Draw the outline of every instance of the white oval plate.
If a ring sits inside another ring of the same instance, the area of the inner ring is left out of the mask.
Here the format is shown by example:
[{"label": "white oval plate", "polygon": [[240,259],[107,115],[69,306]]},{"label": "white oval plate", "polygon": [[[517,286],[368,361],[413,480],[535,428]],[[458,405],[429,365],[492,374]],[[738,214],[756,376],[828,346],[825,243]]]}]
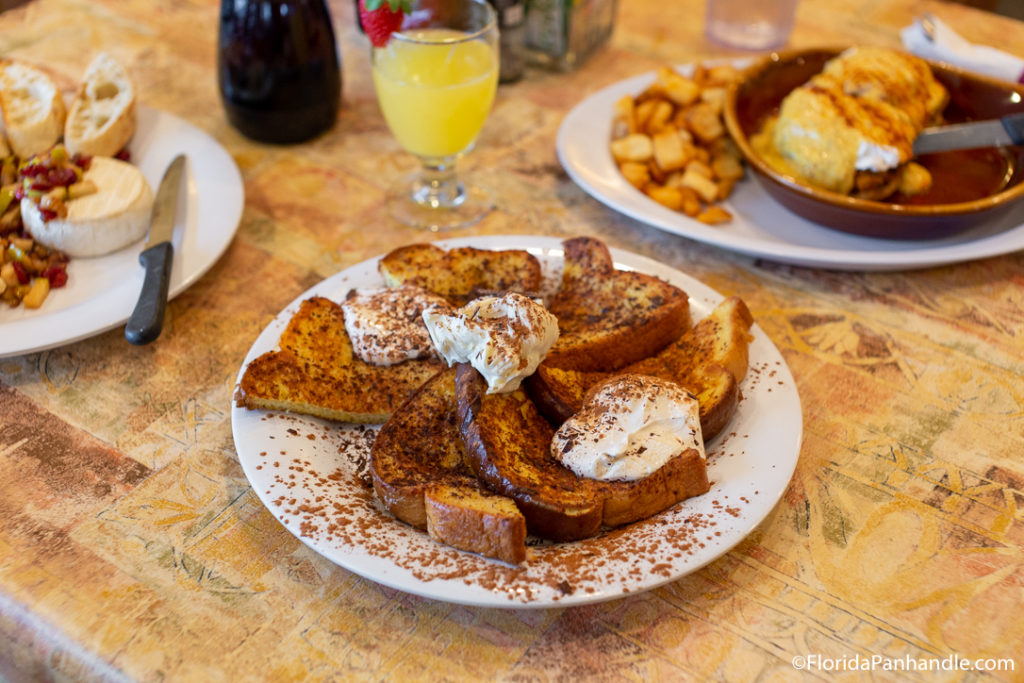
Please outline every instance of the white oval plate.
[{"label": "white oval plate", "polygon": [[[233,238],[241,217],[244,200],[243,183],[238,169],[231,156],[208,134],[173,114],[139,105],[137,130],[129,146],[132,162],[137,165],[155,192],[167,165],[179,152],[187,155],[184,187],[180,192],[173,240],[174,252],[168,297],[174,297],[191,285],[217,261]],[[68,267],[69,281],[65,287],[52,290],[43,305],[37,310],[0,306],[0,357],[12,356],[46,349],[84,339],[124,323],[133,310],[141,289],[144,273],[138,259],[145,243],[144,239],[112,254],[94,258],[72,259]]]},{"label": "white oval plate", "polygon": [[[239,460],[257,496],[275,517],[302,542],[336,564],[376,582],[428,598],[471,605],[497,607],[539,607],[592,603],[658,587],[692,572],[726,553],[768,516],[788,485],[798,458],[802,432],[801,408],[794,381],[780,353],[756,325],[750,352],[750,370],[742,386],[743,400],[725,432],[708,444],[710,492],[685,501],[649,519],[584,541],[534,546],[535,558],[522,567],[513,567],[438,544],[424,533],[398,521],[378,504],[369,482],[367,458],[377,429],[231,406],[232,431]],[[253,358],[274,348],[284,328],[303,300],[315,295],[339,301],[353,287],[382,286],[374,258],[332,276],[299,296],[260,334],[248,354],[237,378]],[[695,320],[705,316],[723,298],[718,293],[684,274],[652,260],[625,251],[612,250],[617,266],[653,274],[683,288],[689,295]],[[557,271],[563,257],[560,240],[545,237],[491,236],[441,241],[445,247],[468,245],[489,249],[524,248],[535,254],[550,273]]]},{"label": "white oval plate", "polygon": [[[609,151],[613,103],[623,96],[640,94],[654,79],[654,73],[648,73],[613,84],[589,96],[572,109],[560,126],[556,142],[558,156],[567,173],[583,190],[609,207],[627,216],[665,231],[719,247],[753,256],[796,265],[846,270],[893,270],[924,267],[971,260],[1014,252],[1024,248],[1024,204],[1001,217],[959,234],[936,240],[897,241],[863,237],[828,229],[794,214],[773,200],[750,175],[739,183],[724,206],[734,215],[733,221],[722,225],[709,226],[658,204],[628,183],[619,172]],[[679,69],[686,72],[692,66],[683,64]]]}]

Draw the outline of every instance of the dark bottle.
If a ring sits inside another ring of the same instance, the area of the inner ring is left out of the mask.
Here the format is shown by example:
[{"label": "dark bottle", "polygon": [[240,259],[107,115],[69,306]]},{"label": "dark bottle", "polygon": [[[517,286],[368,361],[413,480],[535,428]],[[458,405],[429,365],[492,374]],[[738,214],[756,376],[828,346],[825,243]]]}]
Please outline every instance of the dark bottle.
[{"label": "dark bottle", "polygon": [[230,123],[250,139],[272,143],[292,143],[307,140],[331,127],[336,120],[341,98],[341,69],[330,15],[324,0],[222,0],[219,25],[218,80],[223,104]]}]

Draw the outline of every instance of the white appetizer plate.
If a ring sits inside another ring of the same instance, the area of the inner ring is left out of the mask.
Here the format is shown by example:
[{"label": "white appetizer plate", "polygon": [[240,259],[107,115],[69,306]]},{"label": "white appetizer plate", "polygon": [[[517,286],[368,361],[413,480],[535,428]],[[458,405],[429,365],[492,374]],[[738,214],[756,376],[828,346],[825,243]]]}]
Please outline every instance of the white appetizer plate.
[{"label": "white appetizer plate", "polygon": [[[742,386],[743,400],[726,430],[708,444],[710,492],[685,501],[649,519],[580,542],[536,545],[534,560],[517,568],[438,544],[423,533],[395,519],[375,499],[367,469],[375,428],[334,423],[307,417],[232,407],[232,427],[238,458],[257,496],[275,517],[302,542],[336,564],[373,581],[428,598],[470,605],[497,607],[546,607],[592,603],[648,590],[687,575],[726,553],[766,518],[786,489],[798,459],[802,430],[801,408],[794,381],[781,355],[757,325],[750,349],[750,370]],[[340,301],[351,288],[382,286],[374,258],[332,276],[299,296],[263,331],[252,346],[237,377],[256,356],[275,349],[279,336],[303,300],[316,295]],[[707,286],[663,264],[625,251],[612,250],[617,267],[656,275],[688,291],[695,320],[709,313],[722,297]],[[545,237],[495,236],[441,241],[441,246],[471,246],[494,249],[523,248],[538,256],[547,273],[557,272],[563,258],[560,240]]]},{"label": "white appetizer plate", "polygon": [[[997,220],[990,221],[965,232],[941,239],[901,241],[863,237],[829,229],[798,216],[774,201],[748,172],[724,205],[735,216],[731,222],[716,226],[707,225],[659,205],[627,182],[619,172],[609,151],[613,103],[623,96],[640,94],[654,79],[654,73],[648,73],[613,84],[587,97],[564,118],[557,135],[557,152],[561,163],[569,175],[583,190],[609,207],[627,216],[665,231],[736,252],[789,264],[840,270],[900,270],[954,263],[1004,254],[1024,249],[1024,204]],[[685,72],[693,67],[684,64],[678,70]]]},{"label": "white appetizer plate", "polygon": [[[231,156],[208,134],[174,115],[140,105],[137,129],[129,146],[132,163],[138,166],[155,192],[166,167],[177,154],[184,153],[188,158],[177,210],[173,242],[175,252],[168,296],[174,297],[198,280],[221,256],[237,230],[244,202],[244,191],[241,176]],[[35,310],[0,306],[0,358],[47,349],[89,337],[125,323],[138,299],[144,273],[138,259],[145,243],[144,239],[112,254],[94,258],[72,259],[68,267],[69,281],[65,287],[51,290],[43,306]]]}]

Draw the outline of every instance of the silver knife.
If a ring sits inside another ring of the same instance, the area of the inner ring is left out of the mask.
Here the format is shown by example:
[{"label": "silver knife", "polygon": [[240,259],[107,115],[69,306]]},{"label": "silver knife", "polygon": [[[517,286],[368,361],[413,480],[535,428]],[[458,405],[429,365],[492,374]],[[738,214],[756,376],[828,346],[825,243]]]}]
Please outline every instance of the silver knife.
[{"label": "silver knife", "polygon": [[177,155],[166,169],[155,196],[147,242],[138,259],[145,269],[144,280],[138,301],[125,327],[125,337],[131,343],[137,345],[148,344],[157,338],[162,331],[173,259],[173,247],[171,241],[173,235],[178,194],[186,161],[186,155]]},{"label": "silver knife", "polygon": [[925,154],[960,149],[968,149],[988,147],[998,147],[1024,144],[1024,112],[1008,115],[998,119],[934,127],[924,129],[914,141],[913,150],[915,156]]}]

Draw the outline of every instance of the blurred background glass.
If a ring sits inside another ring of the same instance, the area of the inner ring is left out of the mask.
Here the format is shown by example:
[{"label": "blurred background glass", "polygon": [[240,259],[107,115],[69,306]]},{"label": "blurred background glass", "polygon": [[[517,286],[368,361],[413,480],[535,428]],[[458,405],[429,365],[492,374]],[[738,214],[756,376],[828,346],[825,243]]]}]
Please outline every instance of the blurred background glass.
[{"label": "blurred background glass", "polygon": [[750,50],[762,50],[781,46],[787,41],[793,28],[798,0],[707,0],[705,26],[706,35],[712,40],[725,46]]}]

